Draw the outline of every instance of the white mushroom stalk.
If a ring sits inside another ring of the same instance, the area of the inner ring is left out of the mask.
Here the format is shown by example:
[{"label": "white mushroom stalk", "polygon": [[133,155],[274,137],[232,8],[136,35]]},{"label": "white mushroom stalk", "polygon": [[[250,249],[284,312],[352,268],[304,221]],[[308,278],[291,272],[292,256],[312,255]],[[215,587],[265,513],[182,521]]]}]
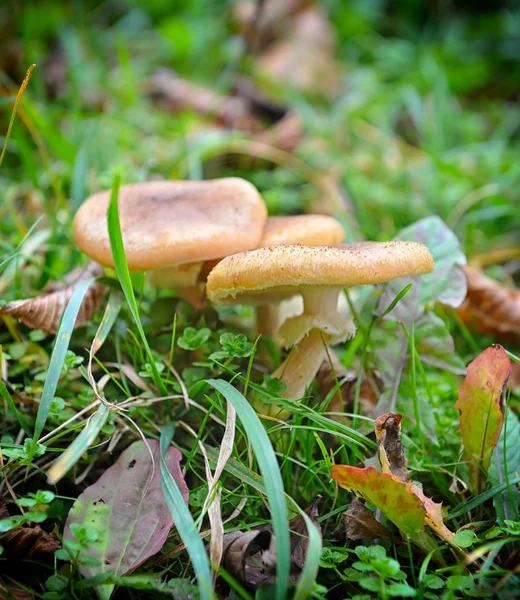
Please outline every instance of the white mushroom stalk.
[{"label": "white mushroom stalk", "polygon": [[[303,313],[299,316],[288,319],[281,327],[280,334],[286,347],[294,347],[289,355],[279,368],[274,371],[272,376],[282,381],[286,387],[283,397],[289,400],[300,400],[305,394],[307,389],[312,383],[320,367],[327,356],[327,350],[328,346],[340,343],[352,337],[355,333],[355,327],[352,318],[348,314],[338,312],[338,300],[341,289],[318,286],[314,288],[304,288],[302,292],[304,308]],[[269,412],[276,410],[275,405]]]}]

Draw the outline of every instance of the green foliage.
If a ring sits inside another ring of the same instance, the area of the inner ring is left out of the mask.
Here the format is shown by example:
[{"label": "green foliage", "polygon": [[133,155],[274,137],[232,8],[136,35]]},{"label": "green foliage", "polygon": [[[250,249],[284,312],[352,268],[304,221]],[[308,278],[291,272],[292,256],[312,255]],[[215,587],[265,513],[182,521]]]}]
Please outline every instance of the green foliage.
[{"label": "green foliage", "polygon": [[184,330],[183,334],[177,341],[178,346],[183,349],[191,351],[196,350],[205,344],[208,340],[212,332],[207,328],[202,328],[199,330],[197,330],[192,327],[188,327]]}]

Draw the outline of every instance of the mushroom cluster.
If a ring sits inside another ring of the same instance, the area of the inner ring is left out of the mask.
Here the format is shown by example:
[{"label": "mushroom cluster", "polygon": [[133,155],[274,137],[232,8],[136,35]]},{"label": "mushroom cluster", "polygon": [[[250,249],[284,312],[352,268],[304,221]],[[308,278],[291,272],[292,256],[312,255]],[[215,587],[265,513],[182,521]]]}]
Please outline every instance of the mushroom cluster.
[{"label": "mushroom cluster", "polygon": [[[284,346],[293,350],[273,375],[286,385],[284,396],[292,401],[302,398],[326,356],[328,346],[343,342],[354,334],[355,328],[351,317],[338,309],[338,299],[342,289],[358,285],[383,283],[399,277],[424,274],[433,270],[433,257],[423,244],[402,241],[343,244],[344,232],[340,223],[331,217],[320,215],[304,215],[292,217],[268,217],[262,197],[253,185],[241,178],[223,178],[203,182],[165,181],[123,186],[119,192],[119,213],[126,257],[130,271],[151,271],[152,282],[157,286],[176,288],[179,296],[196,301],[204,294],[213,304],[250,304],[256,306],[259,331],[274,336],[279,334]],[[74,221],[74,237],[78,246],[87,256],[107,267],[114,267],[106,217],[111,194],[103,192],[91,197],[80,207]],[[280,313],[280,304],[295,297],[302,301],[294,316],[284,319]]]}]

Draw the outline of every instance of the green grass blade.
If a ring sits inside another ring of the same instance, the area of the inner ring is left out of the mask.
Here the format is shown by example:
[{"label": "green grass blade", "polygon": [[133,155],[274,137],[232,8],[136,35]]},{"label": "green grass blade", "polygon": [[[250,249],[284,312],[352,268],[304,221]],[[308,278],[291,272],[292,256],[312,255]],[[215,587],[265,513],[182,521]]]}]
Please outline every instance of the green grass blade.
[{"label": "green grass blade", "polygon": [[206,381],[223,395],[234,407],[248,435],[262,475],[272,517],[273,527],[276,542],[278,559],[277,568],[277,579],[275,596],[277,600],[283,600],[287,597],[288,581],[290,570],[290,541],[286,499],[284,493],[283,483],[276,457],[268,436],[262,424],[254,410],[244,396],[229,383],[223,380],[215,380],[211,379]]},{"label": "green grass blade", "polygon": [[118,196],[121,178],[119,175],[115,175],[112,185],[111,197],[107,215],[109,236],[116,273],[129,307],[130,311],[135,322],[144,347],[147,358],[151,368],[154,380],[161,394],[167,396],[168,392],[162,380],[158,371],[141,322],[124,249],[118,207]]},{"label": "green grass blade", "polygon": [[83,454],[92,444],[104,425],[109,415],[109,410],[107,405],[101,404],[95,414],[94,414],[78,437],[70,444],[48,471],[48,484],[55,484],[62,479],[65,474],[75,465]]},{"label": "green grass blade", "polygon": [[307,528],[308,538],[308,543],[306,559],[295,593],[293,600],[304,600],[311,596],[313,587],[317,577],[319,569],[319,564],[322,548],[322,541],[320,533],[307,514],[298,507],[299,511],[305,522]]},{"label": "green grass blade", "polygon": [[508,486],[512,486],[520,483],[520,477],[516,477],[508,482],[503,483],[484,492],[466,502],[462,503],[457,507],[448,515],[447,520],[450,520],[461,516],[474,509],[485,502],[508,488]]},{"label": "green grass blade", "polygon": [[173,434],[173,427],[165,426],[162,430],[160,439],[161,447],[161,468],[162,487],[166,502],[170,510],[174,523],[190,557],[197,577],[201,600],[212,600],[214,596],[212,589],[212,580],[208,556],[203,543],[191,514],[173,477],[169,471],[163,456],[170,444]]},{"label": "green grass blade", "polygon": [[72,296],[62,317],[58,331],[56,335],[55,343],[50,361],[38,410],[33,439],[37,441],[44,428],[55,393],[76,319],[84,297],[89,287],[93,283],[94,277],[79,283]]},{"label": "green grass blade", "polygon": [[[14,402],[5,384],[0,377],[0,394],[6,402],[8,410],[9,410],[15,415],[17,419],[19,424],[28,437],[31,437],[31,431],[29,426],[23,414],[19,411]],[[0,365],[1,367],[1,360]]]},{"label": "green grass blade", "polygon": [[[82,455],[92,444],[107,420],[110,412],[106,404],[101,404],[95,414],[88,420],[87,424],[81,433],[54,463],[48,472],[48,482],[55,485],[78,461]],[[121,304],[121,296],[119,291],[113,291],[110,295],[103,318],[99,326],[91,346],[90,352],[88,373],[91,380],[91,366],[92,358],[104,343],[116,320],[120,310]],[[95,389],[95,382],[92,378],[91,383]]]}]

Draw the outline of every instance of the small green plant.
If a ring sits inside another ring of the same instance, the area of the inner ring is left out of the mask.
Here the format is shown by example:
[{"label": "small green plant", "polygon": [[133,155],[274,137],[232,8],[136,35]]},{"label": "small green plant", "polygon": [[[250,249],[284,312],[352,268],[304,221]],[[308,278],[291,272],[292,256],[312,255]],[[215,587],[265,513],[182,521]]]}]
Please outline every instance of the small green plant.
[{"label": "small green plant", "polygon": [[383,600],[395,597],[413,597],[417,596],[417,591],[406,582],[407,576],[401,568],[400,563],[396,560],[387,556],[385,548],[379,545],[372,546],[359,546],[353,549],[359,560],[354,562],[351,567],[342,572],[342,576],[345,581],[356,582],[364,589],[374,593]]}]

